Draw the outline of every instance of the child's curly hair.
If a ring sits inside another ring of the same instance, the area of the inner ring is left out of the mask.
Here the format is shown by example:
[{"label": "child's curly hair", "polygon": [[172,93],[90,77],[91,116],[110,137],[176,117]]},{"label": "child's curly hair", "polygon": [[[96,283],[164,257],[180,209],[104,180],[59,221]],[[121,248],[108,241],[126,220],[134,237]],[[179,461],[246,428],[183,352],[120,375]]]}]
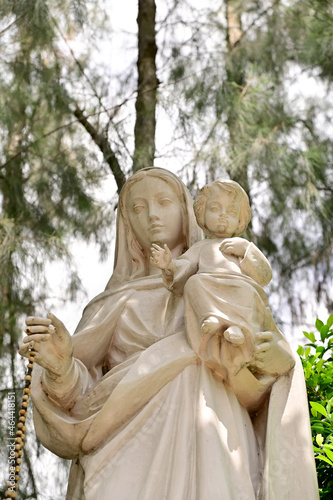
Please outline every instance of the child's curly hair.
[{"label": "child's curly hair", "polygon": [[215,186],[228,192],[235,195],[235,199],[238,198],[241,200],[241,207],[238,227],[233,236],[238,236],[244,233],[251,219],[252,215],[248,196],[243,188],[235,181],[218,179],[211,183],[206,185],[200,190],[198,195],[194,202],[194,210],[197,222],[200,227],[205,233],[208,236],[214,236],[205,225],[205,213],[207,196],[211,188]]}]

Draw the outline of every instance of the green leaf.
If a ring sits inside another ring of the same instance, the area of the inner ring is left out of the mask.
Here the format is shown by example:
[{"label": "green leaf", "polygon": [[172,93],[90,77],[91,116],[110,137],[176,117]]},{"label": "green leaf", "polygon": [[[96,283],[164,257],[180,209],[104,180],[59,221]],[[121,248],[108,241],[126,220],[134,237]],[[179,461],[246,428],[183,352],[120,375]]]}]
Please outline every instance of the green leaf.
[{"label": "green leaf", "polygon": [[327,337],[327,335],[329,331],[329,326],[327,325],[323,325],[323,326],[320,331],[320,334],[322,342],[324,342]]},{"label": "green leaf", "polygon": [[324,439],[322,435],[321,434],[317,434],[316,437],[316,441],[319,446],[321,446],[323,443]]},{"label": "green leaf", "polygon": [[315,340],[315,336],[313,332],[308,333],[308,332],[303,331],[304,336],[310,340],[311,342],[315,342],[316,338]]},{"label": "green leaf", "polygon": [[313,368],[311,363],[309,362],[308,361],[304,367],[304,373],[306,380],[310,378],[313,374]]},{"label": "green leaf", "polygon": [[325,452],[327,456],[330,460],[333,460],[333,453],[332,451],[328,449],[324,446]]},{"label": "green leaf", "polygon": [[304,347],[300,345],[299,347],[298,345],[297,353],[300,355],[298,356],[303,356],[304,352]]},{"label": "green leaf", "polygon": [[329,329],[333,324],[333,314],[331,314],[328,319],[327,322],[328,327],[329,325]]},{"label": "green leaf", "polygon": [[305,351],[304,355],[306,359],[309,355],[311,350],[311,347],[308,347]]},{"label": "green leaf", "polygon": [[316,367],[317,372],[320,373],[322,369],[324,361],[322,358],[317,364]]},{"label": "green leaf", "polygon": [[315,350],[317,347],[318,346],[314,343],[306,343],[305,346],[308,347],[313,347]]},{"label": "green leaf", "polygon": [[311,414],[315,417],[317,417],[317,413],[316,409],[312,408],[311,409]]},{"label": "green leaf", "polygon": [[333,462],[326,457],[322,455],[317,455],[315,458],[319,460],[320,460],[324,461],[333,466]]},{"label": "green leaf", "polygon": [[[316,424],[311,426],[312,431],[316,432],[317,433],[325,433],[325,430],[323,426],[321,425]],[[313,410],[314,411],[316,411],[311,409],[311,414]]]},{"label": "green leaf", "polygon": [[[328,417],[326,409],[319,403],[317,402],[311,402],[310,400],[310,404],[312,408],[313,409],[327,418]],[[315,414],[314,416],[316,416]]]},{"label": "green leaf", "polygon": [[320,332],[322,327],[324,326],[324,324],[318,317],[315,322],[315,325],[318,331]]}]

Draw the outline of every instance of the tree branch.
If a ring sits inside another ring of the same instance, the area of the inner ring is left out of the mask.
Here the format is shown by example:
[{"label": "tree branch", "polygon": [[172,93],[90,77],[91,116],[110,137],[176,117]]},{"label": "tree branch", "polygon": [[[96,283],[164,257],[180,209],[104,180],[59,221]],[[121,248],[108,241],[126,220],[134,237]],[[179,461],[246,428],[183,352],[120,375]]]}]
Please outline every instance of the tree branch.
[{"label": "tree branch", "polygon": [[18,21],[22,18],[27,15],[27,12],[24,12],[24,13],[17,17],[16,17],[14,21],[1,31],[0,32],[0,37],[2,36],[9,30],[18,23]]},{"label": "tree branch", "polygon": [[[38,143],[39,141],[43,140],[57,132],[77,123],[77,122],[81,120],[76,119],[67,122],[67,123],[58,126],[34,140],[26,145],[21,147],[17,152],[9,157],[4,163],[0,165],[0,170],[4,169],[14,160],[21,154],[26,151],[31,147]],[[119,109],[127,102],[133,97],[131,97],[124,99],[123,102],[116,106],[111,107],[109,110]],[[83,118],[88,121],[88,117],[95,116],[100,114],[105,113],[104,109],[103,111],[99,111],[94,113],[90,113],[89,115]],[[0,179],[4,179],[4,177],[0,175]],[[83,117],[82,110],[81,112]]]},{"label": "tree branch", "polygon": [[74,115],[77,119],[83,126],[89,134],[95,143],[99,148],[103,154],[104,159],[109,166],[117,184],[118,194],[126,180],[125,176],[113,151],[106,136],[98,132],[92,124],[88,120],[84,115],[82,110],[75,108]]}]

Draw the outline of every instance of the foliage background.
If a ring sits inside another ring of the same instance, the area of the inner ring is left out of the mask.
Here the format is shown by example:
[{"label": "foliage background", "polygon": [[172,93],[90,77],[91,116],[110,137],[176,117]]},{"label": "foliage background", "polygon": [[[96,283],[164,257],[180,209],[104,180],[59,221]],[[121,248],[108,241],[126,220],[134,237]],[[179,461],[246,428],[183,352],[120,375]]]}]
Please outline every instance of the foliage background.
[{"label": "foliage background", "polygon": [[317,467],[318,480],[321,499],[328,500],[332,498],[333,484],[333,369],[333,315],[330,315],[326,323],[318,319],[316,321],[316,334],[313,332],[303,332],[308,342],[303,346],[299,346],[298,351],[303,365],[308,395],[313,444]]},{"label": "foliage background", "polygon": [[[119,29],[113,2],[89,0],[0,0],[0,334],[1,464],[6,462],[6,395],[12,389],[20,399],[24,367],[17,354],[26,315],[52,308],[64,320],[68,303],[74,300],[80,310],[87,300],[83,294],[81,280],[99,254],[106,259],[114,239],[113,223],[119,188],[135,169],[154,164],[177,172],[195,195],[199,187],[217,177],[229,177],[241,183],[250,196],[254,219],[246,237],[255,242],[270,259],[275,277],[267,291],[275,318],[285,333],[297,332],[320,311],[332,311],[333,174],[332,155],[333,6],[330,0],[155,0],[124,0],[125,19]],[[21,498],[55,499],[64,497],[65,471],[59,464],[50,486],[42,464],[49,463],[49,470],[55,471],[50,455],[45,455],[32,433],[28,435],[21,488]],[[100,269],[101,282],[94,280],[94,295],[101,290],[111,274],[110,262]],[[86,260],[84,272],[78,273],[77,255],[86,244],[94,250]]]}]

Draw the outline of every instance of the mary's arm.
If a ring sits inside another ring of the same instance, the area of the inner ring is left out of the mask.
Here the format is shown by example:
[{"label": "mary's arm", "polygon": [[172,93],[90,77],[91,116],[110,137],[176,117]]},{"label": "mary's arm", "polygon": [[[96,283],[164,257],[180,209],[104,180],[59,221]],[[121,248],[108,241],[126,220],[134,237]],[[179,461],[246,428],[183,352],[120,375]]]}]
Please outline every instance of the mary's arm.
[{"label": "mary's arm", "polygon": [[34,356],[34,361],[41,366],[41,383],[44,391],[49,398],[64,409],[70,409],[74,404],[78,396],[83,393],[89,383],[89,375],[85,366],[73,357],[73,345],[72,338],[63,323],[52,314],[48,314],[48,318],[29,317],[26,321],[27,326],[26,333],[28,334],[24,339],[20,351],[23,356],[28,357],[32,349],[35,351]]},{"label": "mary's arm", "polygon": [[289,345],[281,333],[277,332],[260,332],[255,334],[252,359],[247,361],[243,346],[234,345],[225,340],[221,341],[217,335],[205,339],[205,345],[201,345],[199,355],[203,362],[219,377],[224,381],[236,395],[241,404],[251,412],[259,410],[269,395],[273,385],[279,378],[292,370],[295,364],[295,359]]},{"label": "mary's arm", "polygon": [[269,395],[273,385],[278,379],[291,371],[295,365],[295,359],[288,343],[281,333],[277,331],[270,332],[260,332],[254,335],[254,350],[252,359],[249,363],[243,364],[242,361],[241,348],[232,345],[226,342],[223,358],[228,368],[227,383],[236,395],[241,404],[251,412],[259,410]]},{"label": "mary's arm", "polygon": [[76,358],[72,358],[72,363],[68,372],[59,377],[55,377],[48,371],[44,369],[41,375],[41,381],[43,389],[48,398],[65,410],[68,411],[74,406],[79,397],[83,395],[92,381],[91,377],[85,365]]},{"label": "mary's arm", "polygon": [[43,369],[39,370],[42,387],[48,398],[66,411],[71,409],[79,397],[83,395],[89,387],[102,376],[102,366],[105,362],[108,354],[117,322],[124,305],[132,292],[125,289],[118,294],[106,292],[95,299],[87,306],[74,336],[71,336],[61,321],[51,314],[46,318],[27,318],[27,335],[24,339],[20,352],[24,357],[29,357],[31,347],[37,351],[34,358],[36,363]]}]

